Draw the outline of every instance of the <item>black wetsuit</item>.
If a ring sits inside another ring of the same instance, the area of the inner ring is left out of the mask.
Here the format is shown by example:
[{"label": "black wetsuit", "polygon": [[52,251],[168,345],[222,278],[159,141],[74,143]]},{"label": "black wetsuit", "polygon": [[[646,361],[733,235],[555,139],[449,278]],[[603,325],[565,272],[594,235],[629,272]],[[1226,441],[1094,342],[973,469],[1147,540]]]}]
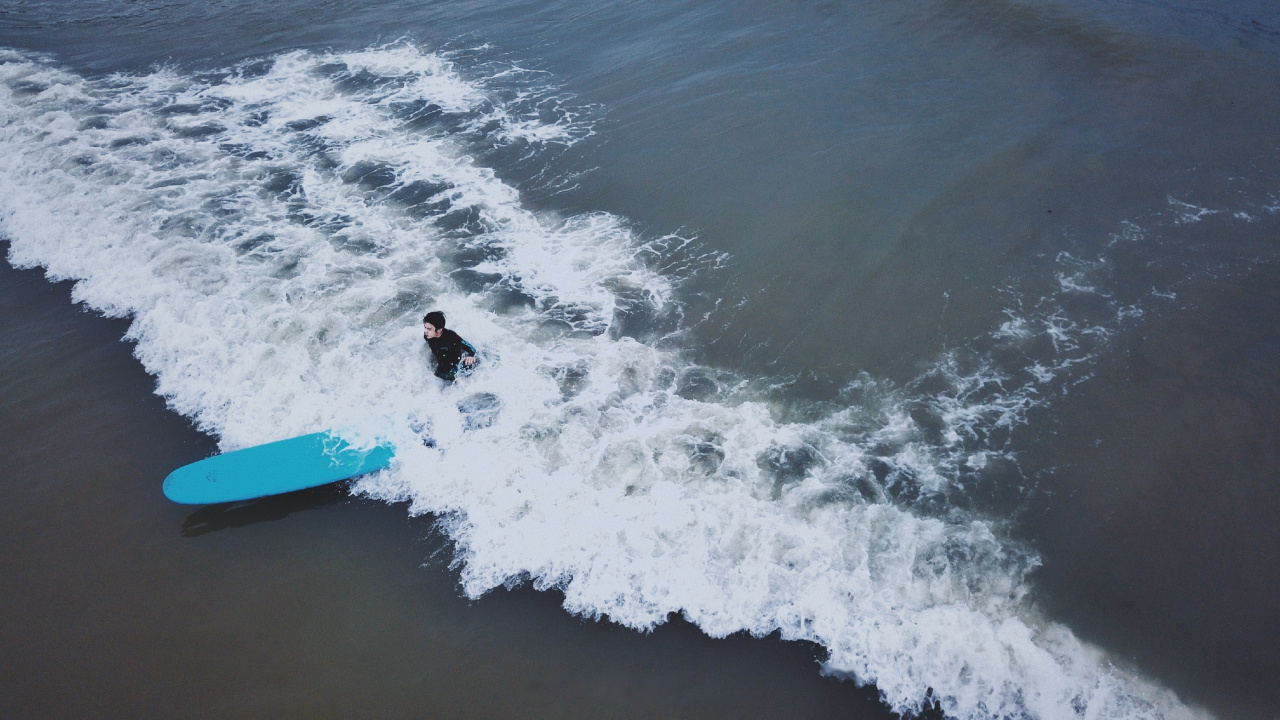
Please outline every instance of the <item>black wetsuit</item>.
[{"label": "black wetsuit", "polygon": [[477,350],[452,330],[445,328],[438,337],[426,339],[437,363],[435,375],[440,378],[447,381],[453,381],[459,369],[459,364],[464,356],[477,356]]}]

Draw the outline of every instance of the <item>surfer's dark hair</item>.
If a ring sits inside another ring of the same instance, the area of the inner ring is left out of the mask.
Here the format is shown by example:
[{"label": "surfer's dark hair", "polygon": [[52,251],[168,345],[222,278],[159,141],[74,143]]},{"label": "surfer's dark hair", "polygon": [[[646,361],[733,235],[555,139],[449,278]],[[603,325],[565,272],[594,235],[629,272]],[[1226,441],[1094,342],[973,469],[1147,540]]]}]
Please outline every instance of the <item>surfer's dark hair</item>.
[{"label": "surfer's dark hair", "polygon": [[444,314],[440,311],[431,311],[426,314],[423,319],[423,323],[428,323],[438,329],[442,329],[445,328],[446,322]]}]

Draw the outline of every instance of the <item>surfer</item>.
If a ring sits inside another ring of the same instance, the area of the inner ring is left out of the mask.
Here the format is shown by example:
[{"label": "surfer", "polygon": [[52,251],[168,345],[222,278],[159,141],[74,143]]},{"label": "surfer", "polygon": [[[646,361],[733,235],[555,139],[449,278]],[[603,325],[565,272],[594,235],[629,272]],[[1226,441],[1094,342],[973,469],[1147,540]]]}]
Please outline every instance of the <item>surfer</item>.
[{"label": "surfer", "polygon": [[431,311],[423,317],[424,337],[436,360],[435,375],[448,383],[454,381],[459,370],[460,363],[465,367],[464,372],[472,368],[478,359],[476,349],[452,330],[445,328],[445,315],[439,311]]}]

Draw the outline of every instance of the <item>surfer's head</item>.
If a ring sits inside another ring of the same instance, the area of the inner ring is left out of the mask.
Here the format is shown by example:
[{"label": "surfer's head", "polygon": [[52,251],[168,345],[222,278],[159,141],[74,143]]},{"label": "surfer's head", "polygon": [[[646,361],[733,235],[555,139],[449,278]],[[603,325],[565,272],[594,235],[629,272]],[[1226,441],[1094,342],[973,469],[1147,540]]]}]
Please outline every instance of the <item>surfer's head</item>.
[{"label": "surfer's head", "polygon": [[424,335],[429,339],[438,337],[444,329],[446,321],[443,313],[439,311],[431,311],[423,317]]}]

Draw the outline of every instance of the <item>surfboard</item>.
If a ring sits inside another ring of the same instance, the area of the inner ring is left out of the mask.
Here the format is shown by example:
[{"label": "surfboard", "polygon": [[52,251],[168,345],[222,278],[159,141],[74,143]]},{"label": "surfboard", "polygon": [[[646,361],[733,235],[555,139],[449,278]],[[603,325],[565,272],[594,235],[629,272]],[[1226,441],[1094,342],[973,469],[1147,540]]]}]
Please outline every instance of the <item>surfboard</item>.
[{"label": "surfboard", "polygon": [[386,443],[366,449],[354,448],[344,440],[329,432],[320,432],[221,454],[181,467],[169,474],[163,484],[164,494],[172,501],[184,504],[208,504],[241,501],[309,488],[351,478],[388,467],[394,455],[394,448]]}]

